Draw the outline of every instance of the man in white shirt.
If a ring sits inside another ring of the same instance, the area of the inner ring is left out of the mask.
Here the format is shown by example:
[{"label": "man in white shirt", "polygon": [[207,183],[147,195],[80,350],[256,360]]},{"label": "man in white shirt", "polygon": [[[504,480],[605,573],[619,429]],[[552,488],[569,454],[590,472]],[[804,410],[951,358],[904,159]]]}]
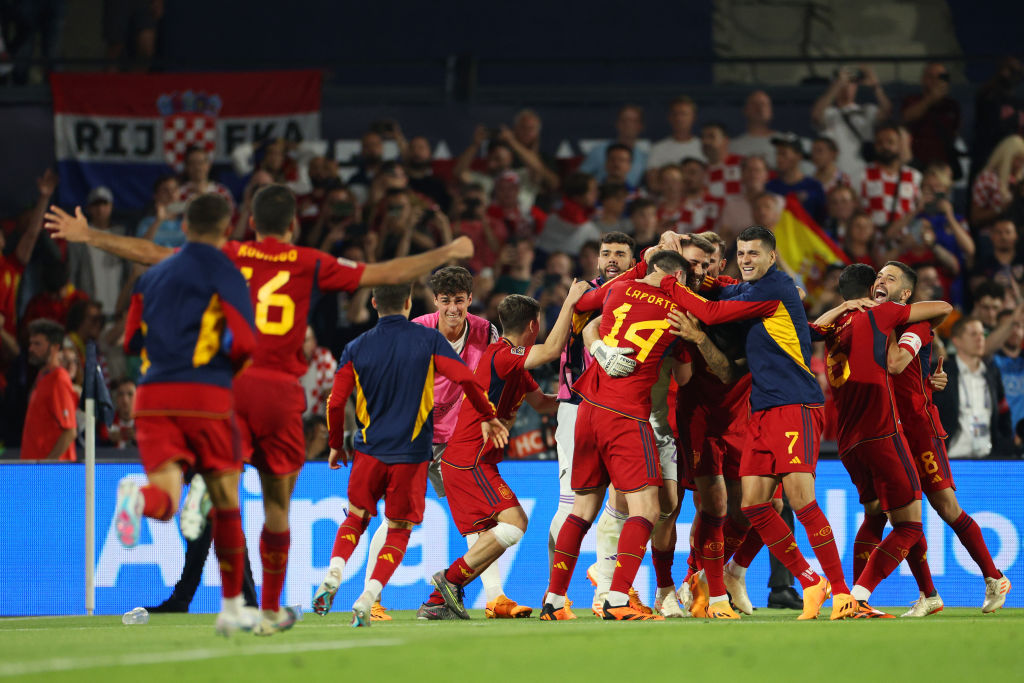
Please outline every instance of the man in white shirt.
[{"label": "man in white shirt", "polygon": [[747,98],[744,108],[744,116],[747,122],[746,132],[742,135],[731,140],[729,150],[733,154],[743,156],[760,155],[768,162],[770,168],[775,168],[775,149],[770,139],[777,133],[771,126],[773,115],[772,101],[767,93],[761,89],[751,93]]},{"label": "man in white shirt", "polygon": [[[837,163],[838,169],[852,179],[859,178],[863,173],[866,161],[862,158],[862,143],[873,141],[875,125],[887,119],[891,112],[891,103],[881,86],[873,70],[866,65],[855,70],[839,69],[833,82],[812,107],[811,117],[813,125],[820,134],[834,140],[839,152]],[[855,99],[860,85],[872,88],[877,104],[858,104]]]},{"label": "man in white shirt", "polygon": [[693,135],[692,131],[697,111],[697,104],[689,97],[684,95],[674,98],[669,104],[667,119],[671,128],[671,134],[655,143],[650,150],[647,162],[647,186],[655,190],[657,176],[656,171],[665,165],[681,163],[683,159],[693,158],[705,161],[700,138]]}]

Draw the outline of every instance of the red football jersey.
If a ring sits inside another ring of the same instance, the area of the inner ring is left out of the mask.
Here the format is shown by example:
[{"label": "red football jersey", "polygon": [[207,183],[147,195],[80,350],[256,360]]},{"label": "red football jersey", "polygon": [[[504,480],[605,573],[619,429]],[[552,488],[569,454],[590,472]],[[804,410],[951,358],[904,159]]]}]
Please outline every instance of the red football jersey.
[{"label": "red football jersey", "polygon": [[680,398],[677,404],[677,420],[685,419],[683,415],[694,415],[698,410],[707,413],[708,435],[721,435],[733,431],[734,426],[746,421],[750,414],[749,404],[752,379],[750,374],[746,373],[735,382],[728,384],[723,383],[708,367],[705,360],[699,350],[688,344],[690,357],[693,363],[693,372],[690,380],[680,393]]},{"label": "red football jersey", "polygon": [[834,393],[839,415],[838,440],[840,455],[864,441],[889,436],[897,432],[899,423],[890,375],[887,370],[887,352],[889,336],[898,326],[906,322],[910,312],[909,306],[888,302],[871,309],[844,313],[834,324],[821,328],[828,350],[826,373]]},{"label": "red football jersey", "polygon": [[[474,373],[476,380],[483,386],[499,420],[509,427],[526,395],[538,389],[538,385],[525,367],[525,361],[531,347],[513,346],[509,340],[502,338],[497,342],[489,345],[481,358]],[[499,462],[502,458],[504,451],[492,448],[485,449],[480,425],[486,417],[468,401],[464,401],[451,439],[442,456],[443,461],[455,467],[466,468],[473,467],[482,462]]]},{"label": "red football jersey", "polygon": [[689,361],[690,356],[676,336],[668,332],[671,324],[666,315],[677,307],[671,297],[658,287],[635,281],[626,281],[619,278],[599,289],[589,290],[574,307],[579,312],[603,309],[599,333],[603,342],[610,346],[631,348],[635,351],[630,357],[637,361],[637,366],[633,373],[625,377],[611,378],[596,362],[587,368],[572,388],[584,400],[594,405],[637,420],[649,421],[651,410],[651,390],[658,379],[662,362],[669,355],[683,362]]},{"label": "red football jersey", "polygon": [[366,265],[343,259],[337,259],[319,250],[287,244],[270,236],[260,241],[228,242],[223,251],[241,271],[249,286],[258,334],[256,350],[253,355],[253,366],[277,370],[299,377],[307,371],[308,365],[302,350],[312,298],[317,291],[356,291]]},{"label": "red football jersey", "polygon": [[905,425],[911,421],[914,428],[924,426],[936,438],[945,438],[946,434],[932,399],[933,390],[928,378],[931,372],[932,342],[934,334],[930,323],[925,320],[914,324],[898,327],[896,331],[900,348],[907,350],[914,357],[901,373],[893,377],[894,392],[898,411]]}]

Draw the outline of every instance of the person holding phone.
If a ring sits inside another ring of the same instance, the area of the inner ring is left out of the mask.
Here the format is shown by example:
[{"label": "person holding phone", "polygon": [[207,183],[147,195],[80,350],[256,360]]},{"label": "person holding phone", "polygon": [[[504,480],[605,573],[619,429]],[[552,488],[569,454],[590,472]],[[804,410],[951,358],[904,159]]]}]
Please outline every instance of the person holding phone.
[{"label": "person holding phone", "polygon": [[960,107],[956,100],[950,97],[950,74],[943,64],[933,62],[926,65],[922,74],[922,92],[910,95],[904,99],[901,109],[902,119],[912,136],[913,157],[922,164],[949,163],[958,179],[960,174],[958,155],[954,147],[961,118]]},{"label": "person holding phone", "polygon": [[178,199],[179,189],[178,179],[172,174],[160,178],[155,182],[152,212],[140,221],[136,230],[136,236],[150,240],[160,246],[175,248],[183,246],[186,240],[182,227],[182,219],[186,203]]}]

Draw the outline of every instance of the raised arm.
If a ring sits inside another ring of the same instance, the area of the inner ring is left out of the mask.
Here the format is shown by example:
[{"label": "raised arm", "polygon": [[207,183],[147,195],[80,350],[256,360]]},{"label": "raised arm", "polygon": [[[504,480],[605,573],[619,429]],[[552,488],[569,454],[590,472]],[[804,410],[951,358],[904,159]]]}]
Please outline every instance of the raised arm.
[{"label": "raised arm", "polygon": [[822,314],[818,319],[814,321],[814,325],[818,327],[824,327],[832,324],[844,313],[853,310],[863,311],[878,305],[876,302],[868,298],[862,298],[845,301],[832,309]]},{"label": "raised arm", "polygon": [[840,69],[836,78],[830,85],[826,91],[817,99],[812,107],[811,114],[811,119],[812,123],[817,129],[821,129],[825,127],[824,116],[825,111],[833,102],[840,89],[845,86],[848,82],[849,77],[845,69]]},{"label": "raised arm", "polygon": [[[694,315],[677,309],[669,312],[668,319],[674,323],[675,327],[670,328],[670,332],[691,343],[698,349],[712,373],[725,385],[737,380],[742,373],[738,370],[700,327],[699,322]],[[677,375],[677,383],[683,384],[679,380]]]},{"label": "raised arm", "polygon": [[508,430],[497,418],[494,407],[488,399],[483,389],[467,366],[459,359],[439,354],[434,355],[435,366],[440,374],[452,381],[460,384],[464,389],[466,398],[484,417],[482,424],[482,429],[485,442],[490,441],[492,445],[498,448],[503,448],[508,442]]},{"label": "raised arm", "polygon": [[545,414],[549,415],[554,414],[557,410],[558,403],[557,398],[554,394],[546,394],[541,389],[537,389],[525,395],[525,401],[539,414]]},{"label": "raised arm", "polygon": [[73,216],[52,204],[45,216],[45,225],[53,237],[65,239],[70,242],[84,243],[128,260],[150,265],[160,262],[174,253],[173,249],[155,244],[149,240],[112,234],[108,232],[90,228],[81,208],[76,206]]},{"label": "raised arm", "polygon": [[715,302],[706,300],[678,282],[674,276],[668,275],[661,281],[661,289],[672,296],[676,304],[685,310],[691,312],[705,324],[718,324],[740,320],[770,316],[779,307],[780,300],[751,301],[747,300],[730,300]]},{"label": "raised arm", "polygon": [[911,304],[908,319],[908,323],[925,321],[929,321],[934,327],[942,323],[952,310],[952,306],[949,303],[941,301],[925,301]]},{"label": "raised arm", "polygon": [[51,169],[47,169],[37,181],[39,195],[33,210],[29,225],[20,238],[14,252],[15,256],[22,265],[28,265],[39,235],[43,227],[46,208],[58,182],[57,174]]},{"label": "raised arm", "polygon": [[574,281],[560,311],[558,318],[549,333],[544,343],[531,346],[524,364],[526,369],[530,369],[540,366],[557,359],[568,342],[571,331],[572,318],[575,304],[588,289],[590,285],[584,281]]},{"label": "raised arm", "polygon": [[417,255],[403,257],[377,263],[367,264],[359,282],[359,287],[371,287],[379,285],[400,284],[417,279],[450,260],[471,258],[474,252],[472,241],[467,237],[459,237],[448,244]]}]

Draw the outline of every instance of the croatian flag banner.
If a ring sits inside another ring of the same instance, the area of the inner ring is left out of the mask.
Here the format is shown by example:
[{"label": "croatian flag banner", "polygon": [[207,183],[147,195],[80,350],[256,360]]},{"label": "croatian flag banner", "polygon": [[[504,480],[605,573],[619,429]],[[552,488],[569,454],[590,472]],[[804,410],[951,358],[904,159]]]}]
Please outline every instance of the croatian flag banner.
[{"label": "croatian flag banner", "polygon": [[103,184],[111,189],[119,209],[140,209],[150,202],[157,178],[182,171],[185,149],[197,145],[210,151],[214,164],[229,162],[232,151],[241,144],[281,139],[295,141],[320,138],[321,73],[315,70],[248,73],[108,74],[55,73],[51,76],[54,110],[55,147],[60,176],[59,201],[63,204],[83,204],[90,189]]}]

